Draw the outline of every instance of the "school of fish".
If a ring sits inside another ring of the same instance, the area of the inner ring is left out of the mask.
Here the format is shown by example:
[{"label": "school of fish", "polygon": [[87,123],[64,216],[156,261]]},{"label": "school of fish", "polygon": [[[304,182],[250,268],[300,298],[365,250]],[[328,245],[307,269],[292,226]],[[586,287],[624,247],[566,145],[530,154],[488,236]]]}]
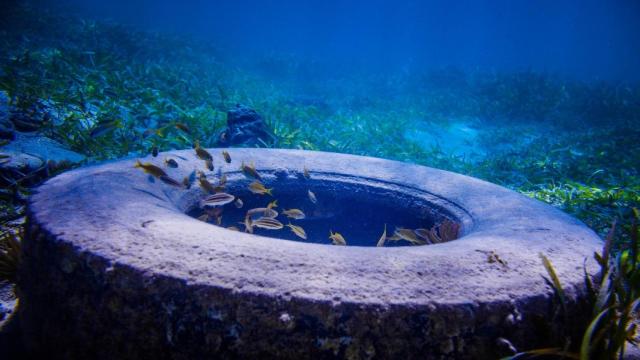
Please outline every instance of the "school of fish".
[{"label": "school of fish", "polygon": [[[204,213],[197,218],[206,222],[213,222],[217,225],[222,226],[222,215],[225,205],[232,203],[238,209],[243,208],[244,203],[241,198],[225,192],[227,174],[220,174],[218,182],[213,184],[208,180],[204,170],[194,170],[181,181],[174,179],[161,167],[149,162],[143,163],[137,159],[133,167],[140,169],[149,175],[150,180],[158,179],[164,183],[178,188],[189,189],[196,179],[205,196],[198,202]],[[253,233],[255,228],[270,230],[280,230],[286,227],[297,237],[307,241],[307,233],[301,225],[291,224],[291,220],[302,220],[307,217],[301,209],[293,208],[286,209],[281,212],[290,222],[285,225],[276,218],[281,214],[273,209],[278,207],[277,200],[273,200],[264,207],[248,209],[241,224],[247,233]],[[389,237],[387,233],[387,224],[384,224],[383,232],[375,245],[382,248],[388,241],[405,241],[413,245],[426,245],[453,240],[459,236],[460,225],[445,218],[438,226],[434,226],[429,229],[422,228],[412,229],[397,227]],[[262,179],[253,162],[246,164],[243,160],[239,170],[249,179],[254,180],[246,187],[252,194],[260,196],[267,195],[273,196],[273,188],[268,188],[262,183]],[[204,161],[206,170],[214,171],[214,157],[195,140],[194,150],[197,158]],[[334,245],[344,246],[348,243],[342,234],[329,230],[328,240]],[[163,163],[166,168],[174,169],[180,167],[175,157],[165,157]],[[309,202],[314,205],[318,204],[318,199],[316,195],[311,189],[307,189],[307,197]],[[221,154],[224,162],[228,164],[232,163],[232,158],[227,150],[223,150]],[[178,123],[174,127],[188,134],[190,130],[184,124]],[[310,171],[305,166],[302,173],[305,179],[311,179]],[[237,226],[228,226],[227,229],[241,231]],[[156,148],[152,152],[153,157],[158,156],[158,152]],[[111,123],[107,127],[114,127]]]}]

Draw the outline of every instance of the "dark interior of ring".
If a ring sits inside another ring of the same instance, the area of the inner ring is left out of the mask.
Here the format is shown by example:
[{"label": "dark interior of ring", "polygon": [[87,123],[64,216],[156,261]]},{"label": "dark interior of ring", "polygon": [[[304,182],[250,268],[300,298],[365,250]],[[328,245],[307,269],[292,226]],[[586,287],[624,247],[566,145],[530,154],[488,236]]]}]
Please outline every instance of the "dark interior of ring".
[{"label": "dark interior of ring", "polygon": [[[421,228],[430,229],[445,219],[455,220],[451,214],[421,198],[408,193],[381,187],[335,181],[329,181],[286,179],[275,180],[271,182],[264,182],[267,188],[274,187],[273,196],[252,194],[246,186],[251,180],[242,181],[241,183],[227,184],[226,192],[240,198],[243,203],[242,208],[237,208],[234,203],[225,204],[222,208],[220,227],[237,227],[240,231],[245,231],[244,222],[245,215],[249,209],[266,207],[272,200],[277,200],[277,218],[285,227],[279,230],[265,229],[254,227],[254,234],[275,238],[313,243],[330,244],[329,231],[339,232],[345,239],[348,246],[376,246],[386,224],[387,236],[391,237],[396,228],[416,229]],[[290,219],[281,212],[293,208],[301,210],[305,213],[305,219]],[[287,226],[289,222],[305,229],[307,240],[298,237]],[[412,245],[406,240],[393,241],[387,240],[384,245],[389,247]],[[187,214],[196,218],[204,214],[203,209],[196,204]],[[314,203],[309,199],[308,190],[312,190],[318,202]],[[209,217],[208,222],[216,227],[216,217]]]}]

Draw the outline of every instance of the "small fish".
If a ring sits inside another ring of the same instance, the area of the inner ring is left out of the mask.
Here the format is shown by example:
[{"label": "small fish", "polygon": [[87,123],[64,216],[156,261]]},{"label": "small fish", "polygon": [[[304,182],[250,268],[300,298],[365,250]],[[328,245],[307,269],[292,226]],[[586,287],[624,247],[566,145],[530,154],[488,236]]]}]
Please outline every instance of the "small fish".
[{"label": "small fish", "polygon": [[218,185],[222,187],[223,187],[226,185],[228,178],[227,180],[227,175],[225,174],[223,174],[220,178]]},{"label": "small fish", "polygon": [[224,159],[226,163],[231,163],[231,161],[232,161],[229,153],[225,150],[223,150],[222,153]]},{"label": "small fish", "polygon": [[203,211],[211,217],[215,218],[220,217],[223,211],[223,208],[221,207],[208,207]]},{"label": "small fish", "polygon": [[164,162],[166,166],[170,167],[171,168],[177,168],[178,166],[178,164],[176,160],[169,158],[165,158]]},{"label": "small fish", "polygon": [[142,133],[142,137],[145,138],[146,138],[154,134],[156,134],[157,131],[154,129],[147,129]]},{"label": "small fish", "polygon": [[301,210],[297,209],[291,209],[287,210],[284,210],[282,213],[288,217],[291,218],[299,220],[299,219],[303,219],[305,218],[305,214]]},{"label": "small fish", "polygon": [[214,186],[212,190],[213,190],[214,193],[218,193],[225,192],[225,187],[223,186],[217,185],[215,186]]},{"label": "small fish", "polygon": [[217,193],[224,192],[224,186],[217,185],[215,186],[208,181],[204,172],[200,171],[198,171],[198,177],[199,183],[201,187],[204,190],[209,193]]},{"label": "small fish", "polygon": [[134,168],[141,168],[144,172],[153,176],[159,178],[163,176],[168,177],[168,174],[163,170],[159,167],[148,162],[146,163],[141,163],[140,160],[136,160],[136,165],[135,163]]},{"label": "small fish", "polygon": [[398,235],[394,233],[392,236],[386,236],[386,240],[392,241],[396,241],[403,240],[401,239],[403,238]]},{"label": "small fish", "polygon": [[226,228],[229,230],[237,231],[241,231],[240,230],[238,227],[234,226],[230,226]]},{"label": "small fish", "polygon": [[414,232],[417,236],[423,240],[428,244],[432,244],[433,243],[429,235],[430,234],[430,230],[422,228],[417,228],[419,229],[415,229]]},{"label": "small fish", "polygon": [[186,189],[190,189],[192,184],[192,182],[190,181],[188,176],[185,176],[183,179],[182,184],[185,188]]},{"label": "small fish", "polygon": [[278,216],[278,212],[272,209],[268,208],[254,208],[249,210],[248,209],[246,216],[251,217],[260,216],[262,217],[275,218]]},{"label": "small fish", "polygon": [[262,217],[254,221],[252,221],[252,225],[260,228],[272,230],[278,230],[284,228],[283,224],[279,221],[273,218],[267,217]]},{"label": "small fish", "polygon": [[213,162],[213,158],[210,153],[201,147],[198,140],[196,140],[195,145],[195,150],[197,157],[201,159],[202,160],[209,161]]},{"label": "small fish", "polygon": [[317,199],[315,194],[310,190],[308,190],[308,197],[310,201],[314,204],[318,203],[317,202]]},{"label": "small fish", "polygon": [[184,177],[182,182],[184,186],[186,189],[190,189],[191,186],[195,180],[196,176],[196,170],[192,171],[190,175]]},{"label": "small fish", "polygon": [[213,171],[214,169],[213,161],[211,160],[205,160],[205,163],[206,167],[209,171]]},{"label": "small fish", "polygon": [[261,177],[258,173],[253,162],[252,162],[248,165],[243,162],[242,163],[240,169],[246,177],[252,177],[256,179],[261,180]]},{"label": "small fish", "polygon": [[197,218],[197,219],[204,222],[208,222],[209,218],[209,215],[205,214],[202,215]]},{"label": "small fish", "polygon": [[165,132],[167,128],[167,126],[165,126],[160,128],[159,127],[156,131],[155,129],[155,134],[159,137],[164,138],[165,136]]},{"label": "small fish", "polygon": [[216,193],[216,187],[215,187],[203,176],[199,176],[198,180],[201,188],[206,192],[212,194]]},{"label": "small fish", "polygon": [[168,176],[164,175],[160,176],[159,175],[159,179],[165,183],[176,187],[182,188],[184,187],[183,183],[180,182]]},{"label": "small fish", "polygon": [[215,219],[215,221],[217,225],[221,225],[222,221],[222,216],[223,208],[221,207],[206,207],[204,212],[208,215],[209,219]]},{"label": "small fish", "polygon": [[245,232],[249,233],[253,233],[253,226],[251,218],[248,216],[246,216],[243,224],[245,228]]},{"label": "small fish", "polygon": [[418,238],[414,231],[410,229],[402,228],[396,228],[394,235],[400,236],[399,237],[403,240],[409,241],[409,242],[415,245],[422,245],[426,244],[426,242]]},{"label": "small fish", "polygon": [[99,122],[90,132],[90,137],[93,138],[99,137],[108,133],[118,128],[122,127],[122,126],[119,120],[111,120],[113,121],[109,121]]},{"label": "small fish", "polygon": [[268,210],[269,209],[276,208],[278,207],[277,203],[277,199],[272,201],[267,205]]},{"label": "small fish", "polygon": [[200,207],[213,206],[222,206],[227,204],[235,200],[235,196],[225,193],[215,193],[217,194],[210,195],[203,199],[200,203]]},{"label": "small fish", "polygon": [[285,226],[288,226],[294,234],[301,238],[305,240],[307,239],[307,236],[305,230],[301,227],[290,223]]},{"label": "small fish", "polygon": [[330,234],[329,239],[331,239],[333,245],[346,245],[346,241],[342,235],[340,233],[336,232],[335,233],[330,230]]},{"label": "small fish", "polygon": [[235,207],[239,209],[243,207],[243,201],[239,198],[238,197],[234,203]]},{"label": "small fish", "polygon": [[157,157],[159,152],[159,150],[157,146],[153,146],[151,150],[151,153],[153,157]]},{"label": "small fish", "polygon": [[383,247],[386,239],[386,225],[385,223],[383,233],[378,241],[376,246],[379,247]]},{"label": "small fish", "polygon": [[186,124],[182,123],[177,123],[173,125],[175,126],[174,127],[178,129],[183,131],[188,134],[191,134],[191,132],[189,128]]},{"label": "small fish", "polygon": [[303,172],[303,176],[307,179],[311,178],[310,177],[310,174],[308,168],[305,166],[304,165]]},{"label": "small fish", "polygon": [[273,188],[265,188],[265,186],[260,182],[256,180],[251,183],[248,188],[252,193],[262,195],[267,194],[273,196],[272,193]]}]

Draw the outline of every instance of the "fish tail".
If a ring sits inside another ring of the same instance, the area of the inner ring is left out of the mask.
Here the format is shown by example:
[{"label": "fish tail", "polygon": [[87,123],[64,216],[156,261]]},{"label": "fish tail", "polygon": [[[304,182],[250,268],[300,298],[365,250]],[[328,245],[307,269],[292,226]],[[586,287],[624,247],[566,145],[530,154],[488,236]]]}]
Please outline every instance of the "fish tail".
[{"label": "fish tail", "polygon": [[143,167],[142,164],[139,159],[136,159],[136,164],[135,162],[134,168],[141,168]]},{"label": "fish tail", "polygon": [[273,188],[268,188],[270,189],[266,189],[265,192],[266,193],[270,195],[271,196],[273,196],[272,192]]}]

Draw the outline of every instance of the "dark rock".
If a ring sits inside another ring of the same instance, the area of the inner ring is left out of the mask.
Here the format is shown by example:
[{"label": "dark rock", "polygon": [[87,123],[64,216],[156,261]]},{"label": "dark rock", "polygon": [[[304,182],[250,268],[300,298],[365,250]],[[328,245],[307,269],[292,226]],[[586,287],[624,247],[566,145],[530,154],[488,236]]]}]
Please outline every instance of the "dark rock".
[{"label": "dark rock", "polygon": [[0,172],[3,176],[3,180],[18,180],[28,175],[31,178],[25,183],[30,184],[37,183],[40,178],[46,177],[49,171],[61,166],[70,167],[83,161],[86,158],[82,155],[67,149],[61,144],[49,138],[36,134],[16,132],[14,141],[5,146],[0,149],[0,153],[10,156],[0,164]]},{"label": "dark rock", "polygon": [[17,130],[25,132],[30,132],[38,130],[47,123],[52,123],[57,124],[61,123],[59,114],[50,101],[41,100],[37,100],[23,107],[15,107],[10,109],[10,119]]},{"label": "dark rock", "polygon": [[14,137],[15,128],[13,124],[9,119],[10,110],[9,105],[9,98],[4,91],[0,91],[0,139],[13,139]]},{"label": "dark rock", "polygon": [[1,154],[9,156],[6,160],[0,164],[0,169],[4,172],[10,169],[25,173],[35,170],[39,168],[44,165],[44,161],[39,157],[24,153],[11,150],[7,150],[3,148]]},{"label": "dark rock", "polygon": [[76,164],[84,160],[85,156],[65,148],[63,145],[56,141],[40,135],[27,133],[16,132],[16,137],[14,141],[0,149],[3,152],[10,152],[21,153],[37,157],[44,161],[67,162]]},{"label": "dark rock", "polygon": [[227,112],[227,128],[219,134],[216,145],[222,147],[237,146],[252,147],[266,144],[270,145],[275,143],[275,136],[266,124],[263,118],[254,110],[245,106],[237,104],[236,107]]},{"label": "dark rock", "polygon": [[11,113],[10,119],[16,128],[20,131],[28,132],[35,131],[42,127],[44,124],[43,118],[37,110],[30,109],[26,110],[16,110]]}]

